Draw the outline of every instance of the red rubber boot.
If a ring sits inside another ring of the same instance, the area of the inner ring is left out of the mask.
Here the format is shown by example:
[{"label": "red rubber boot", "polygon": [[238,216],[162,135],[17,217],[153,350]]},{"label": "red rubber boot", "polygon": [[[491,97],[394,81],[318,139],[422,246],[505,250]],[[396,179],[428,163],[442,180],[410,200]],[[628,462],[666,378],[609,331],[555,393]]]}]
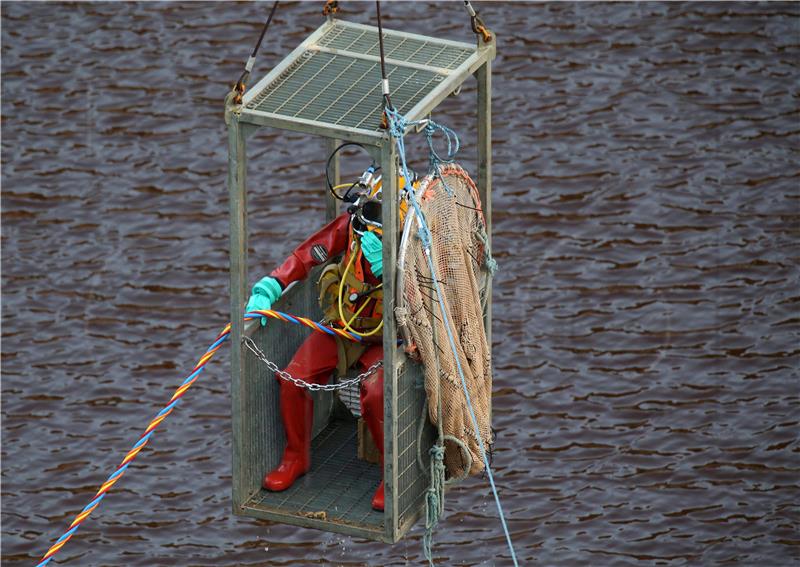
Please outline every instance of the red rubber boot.
[{"label": "red rubber boot", "polygon": [[280,387],[280,411],[286,435],[287,442],[280,465],[264,477],[262,485],[265,489],[272,491],[282,491],[291,487],[297,478],[308,472],[310,465],[310,439],[312,427],[313,411],[313,401],[305,391],[289,382],[281,380]]},{"label": "red rubber boot", "polygon": [[[274,470],[265,475],[261,485],[266,489],[273,491],[282,491],[290,488],[297,478],[308,472],[310,465],[310,441],[313,419],[313,401],[305,390],[277,377],[280,384],[280,411],[286,435],[286,446],[280,465]],[[312,383],[326,383],[329,379],[331,371],[337,366],[338,352],[336,342],[332,337],[318,333],[313,333],[307,337],[295,354],[285,370],[291,375]]]},{"label": "red rubber boot", "polygon": [[[384,439],[383,398],[383,369],[379,368],[374,376],[365,380],[361,385],[360,396],[362,414],[375,444],[380,454],[381,475],[383,478]],[[372,499],[372,508],[383,512],[385,503],[384,496],[384,482],[382,479]],[[363,366],[368,367],[382,356],[382,350],[379,346],[374,354],[371,348],[362,357],[360,362]]]}]

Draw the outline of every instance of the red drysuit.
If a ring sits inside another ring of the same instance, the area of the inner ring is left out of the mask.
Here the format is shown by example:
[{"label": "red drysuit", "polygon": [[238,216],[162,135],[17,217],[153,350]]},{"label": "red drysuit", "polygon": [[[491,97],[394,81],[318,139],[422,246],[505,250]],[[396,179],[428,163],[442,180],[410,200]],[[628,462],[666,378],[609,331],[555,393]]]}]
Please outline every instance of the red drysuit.
[{"label": "red drysuit", "polygon": [[[288,381],[280,379],[280,404],[281,414],[287,437],[287,444],[280,465],[264,477],[263,485],[267,490],[280,491],[289,488],[297,478],[309,470],[311,460],[310,449],[313,408],[313,401],[307,391]],[[284,289],[293,282],[307,278],[312,267],[345,252],[350,244],[350,239],[359,237],[350,230],[350,215],[345,212],[306,240],[277,268],[270,275],[278,280]],[[328,382],[339,361],[339,348],[334,337],[320,333],[312,333],[300,346],[285,370],[291,375],[307,382],[322,384]],[[362,415],[383,459],[383,369],[379,368],[374,374],[361,383],[360,396]],[[360,370],[365,370],[382,358],[382,347],[380,343],[369,345],[357,362]],[[354,271],[370,283],[380,282],[370,271],[368,263],[359,255],[356,260],[362,264]],[[381,481],[372,501],[373,508],[384,510],[384,485]]]}]

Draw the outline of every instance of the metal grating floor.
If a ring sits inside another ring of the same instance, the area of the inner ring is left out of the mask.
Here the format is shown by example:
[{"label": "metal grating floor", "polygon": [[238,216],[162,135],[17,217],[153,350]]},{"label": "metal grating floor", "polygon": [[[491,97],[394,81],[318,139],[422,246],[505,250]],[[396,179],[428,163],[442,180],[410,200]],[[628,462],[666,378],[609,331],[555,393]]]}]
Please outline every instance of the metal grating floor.
[{"label": "metal grating floor", "polygon": [[312,444],[312,469],[284,492],[271,492],[261,489],[244,507],[265,511],[278,511],[294,515],[383,530],[384,514],[371,509],[372,497],[381,480],[381,472],[378,466],[358,459],[356,420],[334,421],[316,437]]},{"label": "metal grating floor", "polygon": [[[380,128],[382,104],[378,33],[374,27],[335,21],[319,38],[306,40],[298,54],[288,58],[279,67],[283,70],[259,91],[246,105],[246,109],[336,126],[376,131]],[[408,112],[474,53],[475,49],[463,44],[384,30],[384,37],[387,67],[393,104],[403,113]]]}]

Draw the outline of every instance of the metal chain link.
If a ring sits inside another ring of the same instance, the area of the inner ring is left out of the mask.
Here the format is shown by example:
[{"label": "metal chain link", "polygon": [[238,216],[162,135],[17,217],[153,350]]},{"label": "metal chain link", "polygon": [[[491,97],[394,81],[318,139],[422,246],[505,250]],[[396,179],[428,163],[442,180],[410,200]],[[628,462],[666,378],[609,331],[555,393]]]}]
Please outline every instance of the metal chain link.
[{"label": "metal chain link", "polygon": [[266,355],[261,350],[249,337],[244,337],[242,342],[254,355],[266,365],[268,369],[277,375],[281,379],[291,382],[297,386],[312,391],[327,391],[331,392],[347,388],[357,384],[376,372],[383,364],[382,360],[375,363],[364,372],[353,378],[332,384],[319,384],[309,383],[301,379],[293,377],[289,373],[282,370],[273,362],[267,359]]}]

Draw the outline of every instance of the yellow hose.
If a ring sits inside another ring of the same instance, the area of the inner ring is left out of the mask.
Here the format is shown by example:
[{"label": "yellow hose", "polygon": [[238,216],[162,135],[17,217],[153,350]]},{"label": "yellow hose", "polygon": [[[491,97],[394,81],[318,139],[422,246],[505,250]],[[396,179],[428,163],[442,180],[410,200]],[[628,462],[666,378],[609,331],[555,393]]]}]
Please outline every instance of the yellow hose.
[{"label": "yellow hose", "polygon": [[346,327],[349,327],[350,325],[366,307],[370,299],[372,299],[372,298],[368,296],[362,305],[354,314],[350,319],[350,320],[345,323]]},{"label": "yellow hose", "polygon": [[338,309],[341,321],[344,325],[344,329],[360,337],[366,337],[373,336],[383,328],[383,319],[376,328],[366,333],[361,333],[352,328],[350,324],[361,312],[365,308],[367,301],[358,309],[352,318],[348,321],[344,318],[343,301],[343,291],[346,277],[350,270],[357,254],[355,247],[351,252],[351,256],[341,277],[338,293]]},{"label": "yellow hose", "polygon": [[343,198],[343,195],[339,195],[339,191],[343,189],[349,190],[353,188],[355,184],[351,183],[341,183],[343,184],[338,184],[334,186],[333,185],[332,191],[337,194],[339,198]]}]

